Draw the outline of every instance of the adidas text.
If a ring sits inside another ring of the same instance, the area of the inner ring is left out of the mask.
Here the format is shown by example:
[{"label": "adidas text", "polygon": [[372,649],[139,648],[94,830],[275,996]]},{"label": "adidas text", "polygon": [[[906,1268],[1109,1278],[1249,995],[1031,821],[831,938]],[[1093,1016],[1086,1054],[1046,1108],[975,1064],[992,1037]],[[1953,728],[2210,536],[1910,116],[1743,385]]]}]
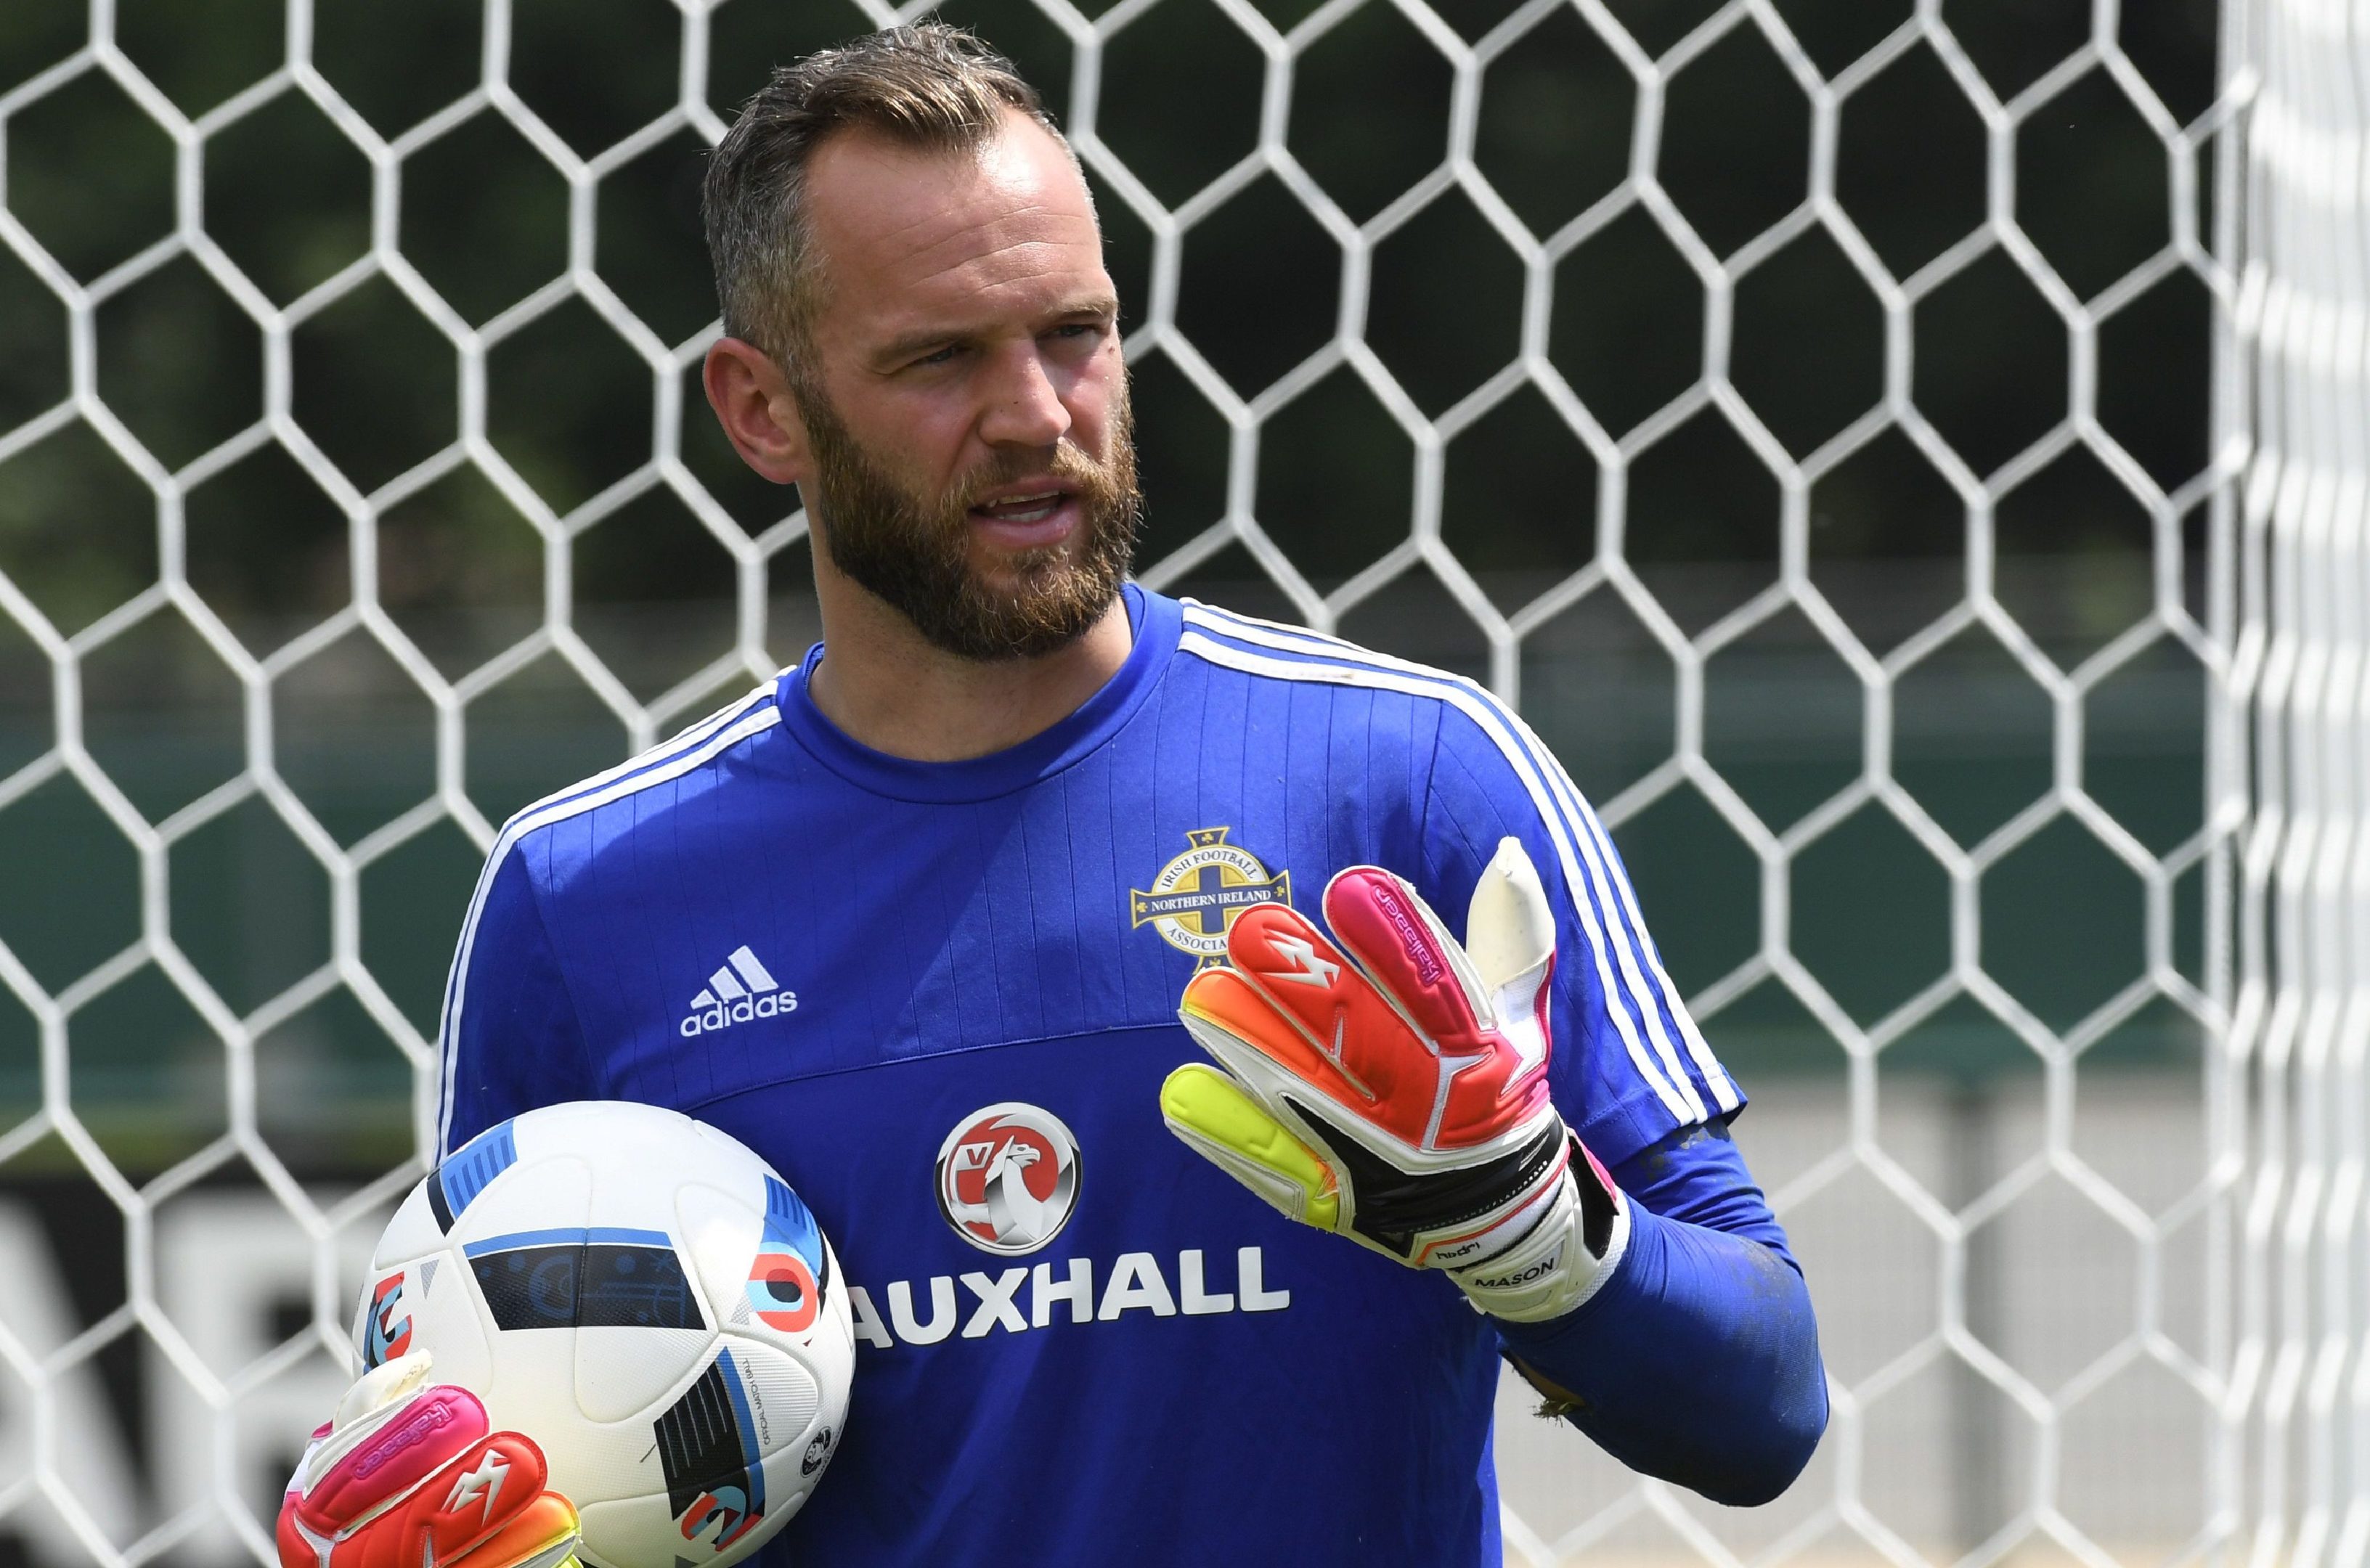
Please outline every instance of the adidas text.
[{"label": "adidas text", "polygon": [[732,1024],[794,1012],[799,1004],[795,992],[783,990],[754,998],[744,998],[729,1005],[721,1003],[686,1017],[679,1024],[679,1033],[686,1037],[728,1027]]},{"label": "adidas text", "polygon": [[691,1000],[691,1012],[677,1025],[680,1036],[690,1037],[758,1019],[794,1012],[799,1002],[795,992],[782,988],[748,945],[742,944],[708,977],[708,984]]}]

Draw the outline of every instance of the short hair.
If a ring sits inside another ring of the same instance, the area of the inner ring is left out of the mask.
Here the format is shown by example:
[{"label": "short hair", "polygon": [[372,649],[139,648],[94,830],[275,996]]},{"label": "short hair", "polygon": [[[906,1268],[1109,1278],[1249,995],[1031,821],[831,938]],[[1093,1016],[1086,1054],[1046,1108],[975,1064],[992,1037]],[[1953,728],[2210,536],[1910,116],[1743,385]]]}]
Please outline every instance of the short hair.
[{"label": "short hair", "polygon": [[966,29],[934,21],[883,29],[775,69],[765,87],[750,99],[711,156],[702,187],[702,215],[725,331],[757,346],[800,382],[821,283],[803,197],[806,170],[818,148],[836,132],[862,129],[919,151],[964,152],[985,145],[1002,127],[1006,110],[1019,110],[1068,147],[1038,95],[1011,63]]}]

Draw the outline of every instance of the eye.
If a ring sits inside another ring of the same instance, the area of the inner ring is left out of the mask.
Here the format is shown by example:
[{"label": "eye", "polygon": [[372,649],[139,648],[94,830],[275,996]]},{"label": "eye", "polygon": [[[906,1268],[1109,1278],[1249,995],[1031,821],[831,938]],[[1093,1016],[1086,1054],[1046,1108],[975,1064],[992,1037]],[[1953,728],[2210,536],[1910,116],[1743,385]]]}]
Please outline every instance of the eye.
[{"label": "eye", "polygon": [[1091,348],[1100,342],[1106,334],[1108,326],[1100,322],[1090,321],[1061,324],[1050,329],[1046,336],[1046,340],[1070,347]]},{"label": "eye", "polygon": [[948,345],[915,360],[910,363],[915,367],[926,367],[951,363],[962,351],[961,345]]}]

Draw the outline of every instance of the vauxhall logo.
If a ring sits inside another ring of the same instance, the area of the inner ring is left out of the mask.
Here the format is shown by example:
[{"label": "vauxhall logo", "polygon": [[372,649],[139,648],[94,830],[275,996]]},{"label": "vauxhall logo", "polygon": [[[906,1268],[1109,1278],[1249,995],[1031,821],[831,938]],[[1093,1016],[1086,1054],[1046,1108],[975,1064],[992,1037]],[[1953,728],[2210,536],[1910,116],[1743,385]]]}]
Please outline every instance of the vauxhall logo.
[{"label": "vauxhall logo", "polygon": [[[1109,1323],[1136,1312],[1156,1319],[1288,1310],[1292,1292],[1270,1285],[1261,1249],[1254,1244],[1211,1255],[1195,1247],[1167,1254],[1128,1251],[1109,1261],[1079,1256],[891,1282],[877,1292],[857,1284],[848,1288],[855,1338],[877,1350],[1030,1333],[1063,1324]],[[1001,1101],[959,1119],[940,1145],[932,1173],[938,1208],[950,1228],[973,1248],[1005,1261],[1039,1252],[1064,1231],[1079,1205],[1082,1162],[1077,1139],[1062,1118],[1040,1105]]]},{"label": "vauxhall logo", "polygon": [[983,1251],[1009,1256],[1041,1249],[1064,1229],[1075,1208],[1079,1190],[1080,1166],[1076,1139],[1065,1124],[1043,1108],[1016,1101],[989,1105],[959,1122],[941,1145],[936,1165],[936,1188],[941,1214],[964,1240]]},{"label": "vauxhall logo", "polygon": [[799,1006],[796,992],[784,989],[745,944],[736,948],[708,978],[707,985],[690,1001],[690,1013],[678,1024],[679,1035],[688,1037],[794,1011]]}]

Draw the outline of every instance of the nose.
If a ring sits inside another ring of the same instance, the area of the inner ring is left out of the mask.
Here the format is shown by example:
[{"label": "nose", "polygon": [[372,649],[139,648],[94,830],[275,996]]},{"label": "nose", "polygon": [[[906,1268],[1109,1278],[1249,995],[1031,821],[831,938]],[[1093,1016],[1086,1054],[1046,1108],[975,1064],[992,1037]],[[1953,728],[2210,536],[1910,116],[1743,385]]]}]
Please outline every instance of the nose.
[{"label": "nose", "polygon": [[979,429],[982,439],[990,445],[1050,448],[1072,428],[1073,419],[1033,343],[1016,347],[1004,356],[988,385]]}]

